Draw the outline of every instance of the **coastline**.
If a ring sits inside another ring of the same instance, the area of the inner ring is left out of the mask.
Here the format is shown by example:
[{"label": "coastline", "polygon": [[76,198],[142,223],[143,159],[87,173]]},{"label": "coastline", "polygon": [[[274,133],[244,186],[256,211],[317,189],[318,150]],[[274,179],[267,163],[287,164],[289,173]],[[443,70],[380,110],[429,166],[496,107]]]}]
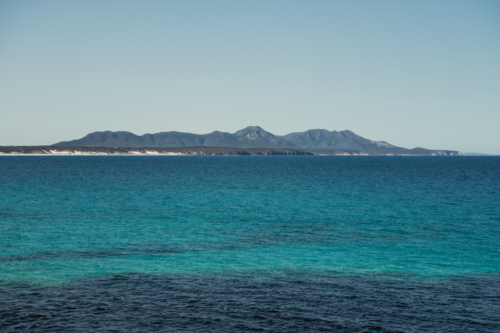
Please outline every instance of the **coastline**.
[{"label": "coastline", "polygon": [[191,147],[170,147],[166,148],[156,147],[79,147],[51,146],[0,146],[0,156],[194,156],[198,155],[207,156],[240,156],[244,155],[248,156],[252,155],[263,156],[277,155],[292,156],[466,156],[462,153],[457,151],[430,151],[426,153],[402,154],[371,154],[359,151],[334,149],[330,150],[298,149],[282,148],[246,148],[224,147],[209,147],[205,146]]},{"label": "coastline", "polygon": [[10,147],[0,147],[0,156],[183,156],[206,155],[223,155],[227,156],[248,155],[314,155],[313,153],[301,150],[291,149],[257,148],[242,148],[220,147],[186,147],[164,148],[135,148],[117,147],[113,148],[103,147],[69,147],[35,146],[12,146]]}]

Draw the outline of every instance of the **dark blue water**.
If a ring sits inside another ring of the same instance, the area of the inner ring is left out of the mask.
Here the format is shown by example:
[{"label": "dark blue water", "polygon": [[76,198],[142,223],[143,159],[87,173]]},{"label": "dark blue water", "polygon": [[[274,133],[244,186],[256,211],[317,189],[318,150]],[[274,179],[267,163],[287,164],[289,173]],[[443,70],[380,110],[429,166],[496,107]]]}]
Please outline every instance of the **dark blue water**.
[{"label": "dark blue water", "polygon": [[107,156],[56,157],[0,156],[0,331],[131,331],[228,332],[254,330],[277,332],[307,332],[328,331],[351,332],[423,332],[500,332],[500,157],[310,157],[288,156],[183,157]]}]

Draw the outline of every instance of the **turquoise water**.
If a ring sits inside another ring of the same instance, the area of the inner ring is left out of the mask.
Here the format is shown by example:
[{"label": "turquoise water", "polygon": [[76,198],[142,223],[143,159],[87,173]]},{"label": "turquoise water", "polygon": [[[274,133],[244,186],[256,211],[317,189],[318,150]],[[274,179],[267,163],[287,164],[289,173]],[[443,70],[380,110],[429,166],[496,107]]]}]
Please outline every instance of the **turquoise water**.
[{"label": "turquoise water", "polygon": [[421,277],[445,277],[500,273],[500,158],[353,157],[52,157],[1,157],[0,162],[0,283],[4,285],[13,283],[42,284],[109,274],[130,272],[183,274],[188,273],[241,274],[247,272],[250,276],[282,274],[292,271],[343,274],[405,273]]},{"label": "turquoise water", "polygon": [[152,157],[138,156],[0,156],[0,331],[61,332],[122,331],[237,332],[241,331],[292,332],[340,331],[345,332],[497,332],[500,325],[500,157],[453,157],[191,156]]}]

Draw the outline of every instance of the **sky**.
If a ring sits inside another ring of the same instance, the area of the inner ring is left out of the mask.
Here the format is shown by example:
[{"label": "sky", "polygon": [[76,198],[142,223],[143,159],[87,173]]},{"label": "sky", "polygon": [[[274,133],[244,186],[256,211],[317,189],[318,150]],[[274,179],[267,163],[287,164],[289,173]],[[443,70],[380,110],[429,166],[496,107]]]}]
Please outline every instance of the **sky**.
[{"label": "sky", "polygon": [[0,0],[0,145],[46,145],[82,137],[93,131],[129,131],[139,135],[172,130],[203,134],[218,130],[231,133],[250,125],[257,125],[277,135],[311,129],[350,130],[368,139],[385,141],[407,148],[420,147],[500,154],[500,1],[493,0],[319,1],[242,0],[116,1],[34,1]]}]

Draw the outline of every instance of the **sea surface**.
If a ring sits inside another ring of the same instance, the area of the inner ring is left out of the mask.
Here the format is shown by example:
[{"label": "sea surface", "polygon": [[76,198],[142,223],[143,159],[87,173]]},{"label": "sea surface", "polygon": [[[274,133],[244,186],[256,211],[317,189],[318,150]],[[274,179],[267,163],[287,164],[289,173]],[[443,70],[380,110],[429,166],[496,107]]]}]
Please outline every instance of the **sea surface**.
[{"label": "sea surface", "polygon": [[0,332],[318,332],[500,332],[500,157],[248,156],[1,156],[0,165]]}]

